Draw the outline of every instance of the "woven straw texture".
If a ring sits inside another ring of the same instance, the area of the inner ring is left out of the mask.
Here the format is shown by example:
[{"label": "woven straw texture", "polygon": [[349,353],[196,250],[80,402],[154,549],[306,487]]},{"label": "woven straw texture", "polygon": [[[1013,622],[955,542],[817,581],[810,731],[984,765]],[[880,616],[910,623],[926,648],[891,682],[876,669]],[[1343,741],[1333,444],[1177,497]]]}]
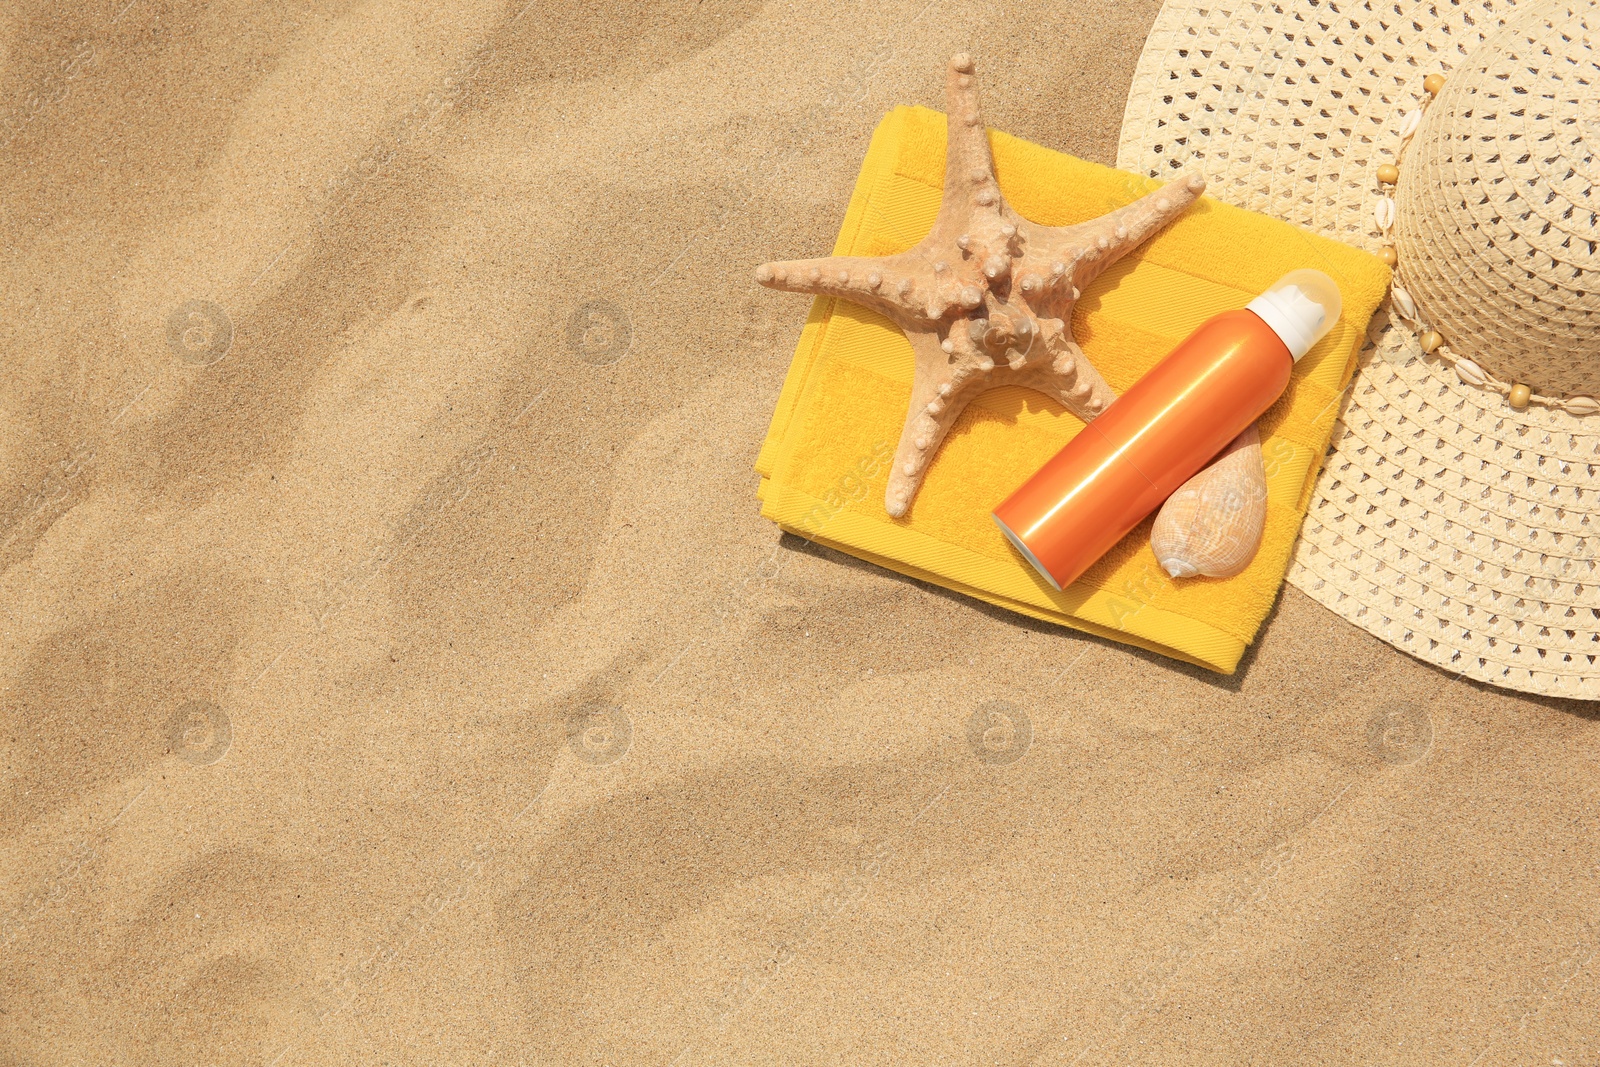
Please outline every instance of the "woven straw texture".
[{"label": "woven straw texture", "polygon": [[1431,107],[1405,157],[1396,197],[1395,244],[1403,263],[1405,285],[1426,319],[1458,349],[1497,376],[1552,395],[1600,395],[1600,255],[1596,250],[1597,162],[1588,138],[1600,138],[1600,70],[1589,42],[1600,17],[1586,5],[1548,3],[1517,17],[1452,75]]},{"label": "woven straw texture", "polygon": [[[1385,244],[1374,218],[1377,166],[1394,161],[1402,122],[1424,100],[1423,77],[1494,66],[1480,47],[1510,25],[1506,38],[1550,40],[1540,24],[1578,25],[1577,41],[1555,41],[1570,57],[1536,64],[1539,102],[1555,119],[1516,114],[1503,124],[1480,121],[1472,136],[1522,134],[1517,151],[1484,142],[1451,178],[1402,174],[1402,183],[1432,180],[1438,187],[1423,195],[1411,188],[1413,240],[1443,248],[1462,234],[1463,199],[1459,184],[1505,176],[1497,196],[1537,199],[1527,220],[1502,213],[1492,238],[1501,262],[1527,251],[1520,280],[1501,289],[1492,271],[1418,297],[1418,303],[1466,294],[1524,334],[1532,314],[1554,334],[1557,307],[1526,310],[1531,285],[1574,307],[1589,270],[1587,246],[1575,252],[1560,242],[1594,233],[1594,217],[1581,217],[1589,198],[1584,137],[1597,133],[1596,81],[1576,68],[1587,60],[1593,4],[1489,0],[1450,2],[1167,0],[1145,45],[1125,112],[1118,166],[1157,177],[1194,164],[1209,181],[1209,194],[1375,251]],[[1289,569],[1289,582],[1367,632],[1453,673],[1525,692],[1600,700],[1600,505],[1600,419],[1537,406],[1514,411],[1499,393],[1464,383],[1447,361],[1424,355],[1412,329],[1380,309],[1350,388]],[[1524,337],[1514,350],[1487,332],[1453,345],[1459,354],[1507,370],[1540,348]],[[1593,365],[1562,352],[1522,378],[1554,392],[1594,374]],[[1437,105],[1407,154],[1413,168],[1425,145],[1461,144]],[[1524,144],[1532,122],[1550,123],[1571,137],[1553,162]],[[1565,196],[1560,225],[1538,215]],[[1423,200],[1440,228],[1423,230]],[[1512,90],[1491,72],[1496,92]]]}]

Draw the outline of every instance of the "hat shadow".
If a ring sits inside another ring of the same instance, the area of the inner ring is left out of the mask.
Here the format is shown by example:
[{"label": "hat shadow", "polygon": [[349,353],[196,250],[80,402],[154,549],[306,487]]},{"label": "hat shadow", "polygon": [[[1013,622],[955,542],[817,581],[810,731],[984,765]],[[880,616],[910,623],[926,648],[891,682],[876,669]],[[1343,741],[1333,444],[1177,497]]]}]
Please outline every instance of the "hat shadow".
[{"label": "hat shadow", "polygon": [[1531,693],[1500,686],[1476,679],[1419,660],[1417,661],[1443,677],[1446,685],[1452,682],[1465,683],[1481,694],[1490,696],[1509,697],[1547,709],[1573,715],[1589,721],[1600,721],[1600,702],[1569,697],[1562,697]]}]

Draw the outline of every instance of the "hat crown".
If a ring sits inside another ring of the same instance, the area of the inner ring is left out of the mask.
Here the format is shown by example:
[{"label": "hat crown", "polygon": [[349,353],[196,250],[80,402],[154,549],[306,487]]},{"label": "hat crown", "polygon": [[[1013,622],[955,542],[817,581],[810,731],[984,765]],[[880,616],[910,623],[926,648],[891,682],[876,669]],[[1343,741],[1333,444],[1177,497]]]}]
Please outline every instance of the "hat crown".
[{"label": "hat crown", "polygon": [[1517,10],[1507,24],[1456,70],[1429,109],[1408,155],[1396,194],[1395,242],[1400,255],[1402,281],[1419,306],[1422,317],[1441,332],[1457,354],[1470,357],[1500,377],[1555,396],[1600,395],[1600,67],[1600,17],[1595,4],[1545,1]]}]

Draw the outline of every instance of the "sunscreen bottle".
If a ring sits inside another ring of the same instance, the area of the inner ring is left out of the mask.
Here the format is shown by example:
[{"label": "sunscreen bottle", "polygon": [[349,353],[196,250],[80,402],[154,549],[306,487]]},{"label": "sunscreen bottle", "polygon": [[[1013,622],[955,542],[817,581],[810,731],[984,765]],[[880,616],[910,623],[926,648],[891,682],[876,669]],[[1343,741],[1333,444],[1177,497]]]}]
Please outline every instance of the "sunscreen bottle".
[{"label": "sunscreen bottle", "polygon": [[1283,393],[1295,364],[1337,321],[1342,304],[1336,282],[1322,271],[1298,270],[1285,275],[1244,309],[1224,312],[1208,320],[1113,403],[993,512],[993,518],[1012,543],[1057,591],[1069,585],[1254,422]]}]

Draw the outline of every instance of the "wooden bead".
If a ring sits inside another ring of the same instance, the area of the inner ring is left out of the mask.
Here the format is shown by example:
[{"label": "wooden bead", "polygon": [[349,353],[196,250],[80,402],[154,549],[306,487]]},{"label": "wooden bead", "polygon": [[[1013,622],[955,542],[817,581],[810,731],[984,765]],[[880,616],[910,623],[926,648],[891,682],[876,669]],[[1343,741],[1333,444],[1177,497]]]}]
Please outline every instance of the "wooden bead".
[{"label": "wooden bead", "polygon": [[1519,411],[1527,408],[1531,397],[1531,388],[1525,384],[1517,383],[1511,387],[1508,397],[1508,402],[1512,408]]},{"label": "wooden bead", "polygon": [[1435,73],[1427,76],[1424,81],[1423,86],[1425,91],[1431,95],[1436,96],[1446,83],[1443,74]]},{"label": "wooden bead", "polygon": [[1377,177],[1379,182],[1385,184],[1392,185],[1398,182],[1399,176],[1399,168],[1394,164],[1382,164],[1377,169]]},{"label": "wooden bead", "polygon": [[1396,249],[1390,246],[1387,246],[1380,249],[1379,258],[1388,266],[1392,268],[1397,264],[1398,259]]},{"label": "wooden bead", "polygon": [[1443,343],[1443,338],[1436,330],[1429,330],[1424,333],[1420,339],[1421,346],[1425,352],[1431,353],[1438,349]]}]

